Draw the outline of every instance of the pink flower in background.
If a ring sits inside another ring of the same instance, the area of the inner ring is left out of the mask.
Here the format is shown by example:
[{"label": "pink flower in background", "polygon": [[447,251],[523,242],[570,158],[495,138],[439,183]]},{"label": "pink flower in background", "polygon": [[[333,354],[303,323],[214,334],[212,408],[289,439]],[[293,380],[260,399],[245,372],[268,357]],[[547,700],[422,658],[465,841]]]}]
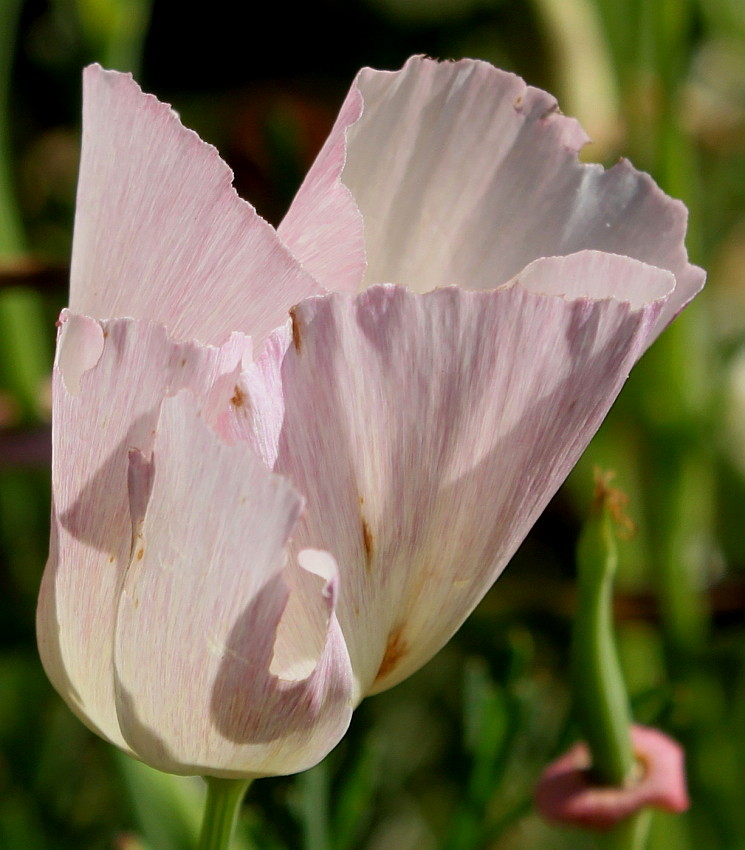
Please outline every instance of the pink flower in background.
[{"label": "pink flower in background", "polygon": [[69,309],[62,314],[54,376],[53,532],[38,610],[39,646],[48,675],[71,707],[88,725],[118,746],[162,770],[227,776],[290,773],[315,764],[339,741],[359,700],[407,678],[444,645],[495,580],[601,423],[636,359],[703,284],[703,272],[688,264],[684,247],[686,210],[624,161],[608,171],[576,162],[585,137],[577,123],[560,115],[552,97],[483,62],[440,63],[415,57],[398,73],[361,70],[318,158],[277,232],[234,194],[229,168],[167,106],[140,91],[130,77],[91,66],[85,73],[84,127]]},{"label": "pink flower in background", "polygon": [[611,829],[624,819],[649,806],[675,813],[685,811],[689,806],[686,782],[683,750],[675,741],[653,728],[636,725],[631,728],[631,737],[640,774],[625,787],[604,786],[594,783],[590,771],[590,755],[585,743],[577,743],[565,754],[546,768],[537,785],[535,795],[536,808],[547,819],[562,824],[602,831]]}]

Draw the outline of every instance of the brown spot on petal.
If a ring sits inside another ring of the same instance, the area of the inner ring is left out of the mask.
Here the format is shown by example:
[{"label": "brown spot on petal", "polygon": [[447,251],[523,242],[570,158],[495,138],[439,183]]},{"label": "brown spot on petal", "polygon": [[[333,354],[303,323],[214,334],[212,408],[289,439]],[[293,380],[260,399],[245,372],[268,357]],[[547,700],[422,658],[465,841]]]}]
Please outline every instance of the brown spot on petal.
[{"label": "brown spot on petal", "polygon": [[144,549],[140,548],[137,553],[136,558],[137,556],[137,560],[141,560],[144,556]]},{"label": "brown spot on petal", "polygon": [[234,388],[234,395],[231,397],[230,402],[235,408],[240,408],[244,406],[246,401],[245,394],[237,384]]},{"label": "brown spot on petal", "polygon": [[404,626],[398,626],[390,632],[384,654],[375,679],[376,683],[390,674],[398,665],[408,650],[408,646],[403,636]]},{"label": "brown spot on petal", "polygon": [[366,559],[366,569],[369,570],[371,568],[374,551],[374,540],[372,532],[365,518],[363,516],[361,522],[363,543]]},{"label": "brown spot on petal", "polygon": [[301,342],[300,325],[296,314],[296,310],[293,306],[289,311],[292,329],[292,338],[293,344],[297,352],[299,353],[301,348]]}]

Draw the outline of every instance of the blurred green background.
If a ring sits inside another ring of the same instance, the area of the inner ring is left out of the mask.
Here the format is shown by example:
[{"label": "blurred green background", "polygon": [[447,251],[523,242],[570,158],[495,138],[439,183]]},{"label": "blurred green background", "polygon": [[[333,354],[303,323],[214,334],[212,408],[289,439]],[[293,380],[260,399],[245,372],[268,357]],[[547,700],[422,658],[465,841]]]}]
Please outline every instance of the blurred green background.
[{"label": "blurred green background", "polygon": [[595,141],[582,156],[608,164],[625,155],[690,207],[689,253],[710,272],[708,289],[645,356],[589,451],[495,587],[451,644],[411,680],[359,707],[347,737],[322,765],[301,776],[256,782],[244,808],[237,845],[244,850],[515,850],[604,847],[602,840],[543,824],[531,810],[531,788],[542,768],[578,735],[568,714],[566,666],[574,593],[573,549],[589,500],[593,465],[615,469],[638,532],[622,544],[617,609],[621,653],[637,720],[662,727],[687,747],[692,809],[683,817],[655,816],[649,850],[745,849],[745,351],[745,0],[318,0],[314,3],[236,4],[221,0],[193,7],[167,0],[0,0],[0,849],[193,848],[201,809],[202,781],[161,776],[121,756],[83,728],[48,685],[36,656],[33,624],[36,592],[46,556],[49,503],[49,373],[58,311],[65,303],[79,141],[80,69],[90,61],[134,72],[145,89],[174,104],[186,124],[217,145],[236,173],[236,187],[268,219],[277,223],[323,140],[353,76],[361,66],[397,69],[411,53],[487,59],[558,95],[564,112],[578,116]]}]

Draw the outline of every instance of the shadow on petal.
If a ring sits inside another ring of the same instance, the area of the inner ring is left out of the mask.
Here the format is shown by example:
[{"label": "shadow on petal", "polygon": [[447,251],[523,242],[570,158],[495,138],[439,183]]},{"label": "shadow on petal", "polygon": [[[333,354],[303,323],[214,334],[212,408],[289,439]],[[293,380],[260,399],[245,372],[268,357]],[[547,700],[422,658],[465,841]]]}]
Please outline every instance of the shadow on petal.
[{"label": "shadow on petal", "polygon": [[[56,523],[52,522],[50,534],[50,548],[49,555],[42,579],[37,610],[36,626],[39,651],[44,668],[55,687],[71,705],[78,705],[81,701],[80,694],[67,674],[63,654],[60,647],[59,620],[57,607],[56,578],[59,562],[59,531]],[[55,516],[54,494],[52,494],[51,516]],[[93,726],[87,719],[83,718],[88,725]],[[102,734],[96,729],[97,734]]]},{"label": "shadow on petal", "polygon": [[[136,750],[133,746],[132,756],[148,764],[155,765],[163,764],[168,765],[178,762],[164,741],[153,729],[139,719],[135,700],[123,685],[114,666],[113,673],[118,713],[126,718],[126,727],[122,724],[125,740],[128,744],[136,742]],[[162,694],[163,700],[176,702],[188,698],[188,694]]]},{"label": "shadow on petal", "polygon": [[297,682],[287,682],[270,673],[276,631],[287,600],[287,593],[281,577],[277,576],[267,582],[236,622],[229,635],[224,654],[213,688],[211,702],[212,719],[218,731],[229,740],[242,744],[266,743],[289,736],[313,725],[324,705],[324,692],[317,690],[315,670],[307,679]]},{"label": "shadow on petal", "polygon": [[[146,455],[152,446],[152,436],[143,442],[143,434],[153,433],[157,425],[160,406],[159,402],[151,410],[137,418],[132,424],[124,437],[94,472],[80,490],[74,502],[59,517],[60,525],[74,538],[116,558],[116,568],[121,575],[128,567],[131,530],[127,476],[129,451],[134,448]],[[80,459],[81,466],[85,466],[85,459]]]}]

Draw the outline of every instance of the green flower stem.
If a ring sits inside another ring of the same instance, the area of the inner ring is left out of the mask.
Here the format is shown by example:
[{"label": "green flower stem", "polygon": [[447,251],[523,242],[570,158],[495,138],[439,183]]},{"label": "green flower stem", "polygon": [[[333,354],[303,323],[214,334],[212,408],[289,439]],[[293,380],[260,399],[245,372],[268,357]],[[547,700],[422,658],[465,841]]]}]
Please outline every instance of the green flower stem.
[{"label": "green flower stem", "polygon": [[610,833],[607,845],[607,850],[645,850],[647,843],[653,814],[653,810],[647,808],[639,811],[621,823]]},{"label": "green flower stem", "polygon": [[633,751],[630,736],[631,715],[614,639],[612,615],[612,587],[617,564],[617,554],[610,503],[611,493],[603,482],[599,482],[595,504],[581,536],[577,552],[579,588],[578,610],[575,618],[572,645],[572,675],[575,707],[583,737],[590,748],[594,778],[600,784],[621,786],[630,778],[634,764]]},{"label": "green flower stem", "polygon": [[251,780],[247,779],[224,779],[212,777],[204,777],[207,784],[207,797],[198,850],[228,850],[230,845],[241,803]]}]

